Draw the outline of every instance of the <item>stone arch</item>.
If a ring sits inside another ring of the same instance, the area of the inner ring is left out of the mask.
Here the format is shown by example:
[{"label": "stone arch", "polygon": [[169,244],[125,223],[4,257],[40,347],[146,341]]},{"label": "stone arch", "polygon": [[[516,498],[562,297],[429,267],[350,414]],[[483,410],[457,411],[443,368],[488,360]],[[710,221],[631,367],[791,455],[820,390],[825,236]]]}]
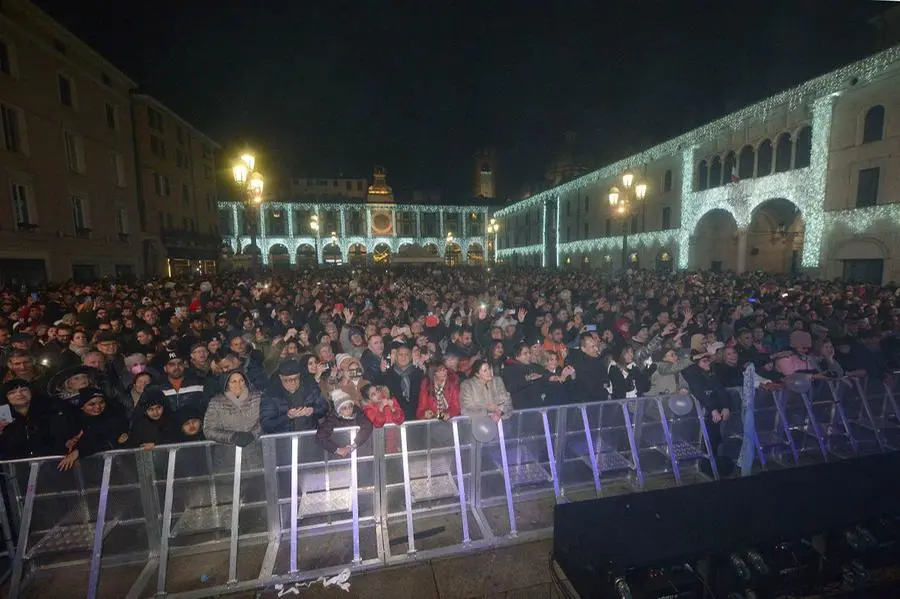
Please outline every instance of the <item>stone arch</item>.
[{"label": "stone arch", "polygon": [[427,243],[422,247],[433,256],[439,256],[439,250],[437,244],[433,243]]},{"label": "stone arch", "polygon": [[855,237],[838,242],[831,251],[829,255],[829,260],[866,259],[890,259],[891,256],[890,247],[881,240],[873,236],[867,236],[863,237]]},{"label": "stone arch", "polygon": [[756,150],[757,160],[756,177],[760,177],[768,175],[772,173],[774,151],[772,141],[767,138],[760,142]]},{"label": "stone arch", "polygon": [[735,173],[737,169],[737,157],[734,151],[729,151],[726,155],[723,167],[723,181],[727,183],[732,181],[732,177]]},{"label": "stone arch", "polygon": [[721,186],[722,182],[722,162],[720,157],[717,155],[711,159],[710,166],[709,183],[708,187],[713,188]]},{"label": "stone arch", "polygon": [[737,269],[737,242],[738,224],[736,218],[730,211],[720,208],[715,208],[704,213],[696,222],[690,244],[689,268],[694,269],[710,269],[724,271]]},{"label": "stone arch", "polygon": [[701,191],[708,189],[709,169],[707,160],[703,159],[698,163],[697,170],[697,175],[696,190]]},{"label": "stone arch", "polygon": [[368,253],[366,247],[363,243],[352,243],[348,249],[348,262],[352,265],[364,265],[366,262]]},{"label": "stone arch", "polygon": [[812,127],[808,125],[799,129],[795,136],[795,149],[794,168],[804,168],[810,166],[811,162],[812,142]]},{"label": "stone arch", "polygon": [[386,265],[390,264],[392,251],[390,244],[383,242],[376,244],[373,250],[373,261],[375,264]]},{"label": "stone arch", "polygon": [[478,242],[473,242],[468,245],[466,252],[466,263],[473,265],[483,265],[485,262],[485,256],[483,247]]},{"label": "stone arch", "polygon": [[773,197],[764,200],[753,206],[749,221],[746,244],[746,269],[751,270],[759,270],[772,273],[781,273],[798,274],[802,259],[803,239],[805,228],[801,209],[795,202],[783,197]]},{"label": "stone arch", "polygon": [[322,259],[323,263],[333,265],[339,265],[343,264],[343,253],[340,245],[338,244],[329,242],[322,247]]},{"label": "stone arch", "polygon": [[272,269],[278,268],[281,269],[290,268],[290,253],[287,247],[280,243],[272,243],[268,249],[268,263]]},{"label": "stone arch", "polygon": [[891,255],[889,246],[875,236],[866,236],[846,239],[838,243],[830,253],[828,264],[829,278],[840,278],[848,282],[883,284],[885,280],[894,278],[888,270],[888,266],[891,262]]},{"label": "stone arch", "polygon": [[755,152],[753,146],[748,144],[741,149],[738,159],[738,176],[742,179],[748,179],[754,177]]},{"label": "stone arch", "polygon": [[446,244],[444,255],[444,261],[447,266],[456,266],[460,264],[462,255],[460,245],[454,242]]},{"label": "stone arch", "polygon": [[299,265],[312,265],[317,263],[317,259],[315,249],[313,245],[306,243],[300,243],[296,249],[296,263]]},{"label": "stone arch", "polygon": [[791,169],[792,161],[793,141],[789,132],[784,132],[778,136],[776,143],[774,162],[774,170],[776,173],[789,171]]},{"label": "stone arch", "polygon": [[861,143],[864,144],[882,140],[885,128],[885,107],[879,104],[869,107],[862,118],[862,128]]},{"label": "stone arch", "polygon": [[261,250],[258,245],[254,245],[249,242],[241,248],[240,253],[244,255],[249,255],[254,253],[261,254]]}]

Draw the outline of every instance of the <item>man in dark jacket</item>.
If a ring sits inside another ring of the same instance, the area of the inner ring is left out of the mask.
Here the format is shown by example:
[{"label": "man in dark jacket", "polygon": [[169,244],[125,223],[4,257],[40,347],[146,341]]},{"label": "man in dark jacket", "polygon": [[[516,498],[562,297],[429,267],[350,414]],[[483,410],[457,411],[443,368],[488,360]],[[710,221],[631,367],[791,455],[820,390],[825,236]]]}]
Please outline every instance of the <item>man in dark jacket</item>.
[{"label": "man in dark jacket", "polygon": [[276,381],[263,394],[260,405],[260,421],[264,433],[279,433],[310,430],[316,429],[319,421],[329,410],[319,386],[312,381],[303,386],[303,369],[299,362],[292,360],[286,360],[278,366]]},{"label": "man in dark jacket", "polygon": [[158,360],[165,375],[160,387],[167,399],[166,409],[173,413],[189,406],[196,407],[205,411],[211,397],[212,388],[206,382],[186,372],[186,358],[177,348],[172,348],[162,353]]},{"label": "man in dark jacket", "polygon": [[[730,398],[725,387],[715,374],[712,368],[712,357],[708,352],[702,351],[695,351],[692,357],[696,363],[681,371],[681,375],[687,383],[691,393],[698,401],[706,412],[705,418],[710,444],[710,451],[716,461],[720,475],[727,476],[733,471],[734,462],[717,454],[722,441],[722,424],[730,418]],[[701,470],[709,476],[713,475],[707,462],[703,461],[700,466]]]},{"label": "man in dark jacket", "polygon": [[11,420],[0,419],[0,459],[15,459],[67,453],[66,443],[77,434],[74,411],[68,404],[45,397],[30,387],[27,381],[20,379],[13,379],[3,384],[0,398],[3,404],[8,404]]},{"label": "man in dark jacket", "polygon": [[544,381],[542,376],[531,362],[531,349],[529,345],[523,343],[518,346],[514,359],[509,360],[505,363],[502,374],[502,378],[507,390],[510,394],[514,408],[517,410],[543,406],[546,397]]},{"label": "man in dark jacket", "polygon": [[396,350],[396,360],[394,365],[385,372],[384,380],[390,391],[392,397],[398,401],[404,412],[406,420],[415,420],[418,403],[418,395],[423,376],[423,372],[412,363],[412,353],[408,347],[402,346]]},{"label": "man in dark jacket", "polygon": [[567,364],[575,368],[575,378],[572,384],[571,402],[576,403],[581,403],[608,399],[608,371],[605,361],[601,356],[601,343],[591,332],[581,333],[579,344],[579,350],[572,350],[567,357]]},{"label": "man in dark jacket", "polygon": [[371,383],[382,384],[386,367],[382,368],[384,360],[384,341],[381,335],[376,334],[369,337],[367,344],[367,349],[363,351],[360,358],[360,362],[363,368],[363,378]]}]

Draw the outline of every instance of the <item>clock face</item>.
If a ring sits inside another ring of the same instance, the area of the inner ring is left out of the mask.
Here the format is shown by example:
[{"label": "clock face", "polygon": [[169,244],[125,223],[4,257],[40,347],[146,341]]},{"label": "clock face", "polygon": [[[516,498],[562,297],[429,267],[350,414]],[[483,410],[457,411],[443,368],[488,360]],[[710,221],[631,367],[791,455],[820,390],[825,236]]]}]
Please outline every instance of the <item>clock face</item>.
[{"label": "clock face", "polygon": [[374,233],[378,235],[387,235],[391,234],[391,217],[389,213],[381,212],[373,214],[372,225]]}]

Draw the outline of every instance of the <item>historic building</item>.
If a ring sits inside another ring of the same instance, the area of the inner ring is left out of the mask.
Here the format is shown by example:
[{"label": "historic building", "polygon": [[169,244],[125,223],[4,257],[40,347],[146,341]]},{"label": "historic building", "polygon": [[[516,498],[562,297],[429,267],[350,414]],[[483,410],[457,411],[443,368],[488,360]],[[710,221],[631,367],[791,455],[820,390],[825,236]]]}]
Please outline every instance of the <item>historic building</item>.
[{"label": "historic building", "polygon": [[105,276],[123,278],[142,274],[137,224],[136,180],[129,92],[137,84],[36,7],[25,0],[4,0],[0,6],[0,282],[25,282],[38,285],[49,280],[85,280]]},{"label": "historic building", "polygon": [[457,205],[447,204],[407,204],[395,201],[392,188],[388,185],[384,168],[376,165],[372,184],[366,187],[365,198],[334,198],[329,201],[311,201],[304,195],[268,199],[259,208],[258,248],[253,248],[245,224],[245,206],[239,202],[219,201],[221,230],[225,257],[256,251],[261,253],[262,262],[272,268],[289,268],[320,264],[383,264],[409,262],[442,262],[448,264],[484,264],[487,260],[487,226],[494,209],[493,203],[482,199]]},{"label": "historic building", "polygon": [[220,249],[219,223],[217,203],[215,154],[220,146],[153,97],[142,94],[132,94],[132,115],[138,174],[138,194],[142,255],[145,273],[149,276],[167,276],[201,272],[214,272]]},{"label": "historic building", "polygon": [[[680,136],[504,208],[495,215],[502,223],[497,257],[511,264],[577,268],[707,268],[742,272],[749,269],[783,272],[806,271],[821,277],[884,282],[900,279],[900,47],[895,47],[794,87]],[[624,212],[614,210],[607,198],[613,186],[623,192],[622,177],[626,173],[646,185],[646,195]]]}]

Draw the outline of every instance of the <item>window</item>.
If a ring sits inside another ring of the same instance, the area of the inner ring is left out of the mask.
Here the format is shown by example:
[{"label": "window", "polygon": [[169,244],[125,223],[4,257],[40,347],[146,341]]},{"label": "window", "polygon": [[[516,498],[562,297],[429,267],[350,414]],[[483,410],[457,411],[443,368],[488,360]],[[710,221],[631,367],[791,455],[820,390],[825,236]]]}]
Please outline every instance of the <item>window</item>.
[{"label": "window", "polygon": [[589,196],[585,196],[583,200],[584,209],[584,213],[587,214],[589,210]]},{"label": "window", "polygon": [[7,75],[12,75],[12,65],[10,48],[7,42],[0,40],[0,72],[1,72]]},{"label": "window", "polygon": [[363,188],[364,182],[362,181],[358,181],[357,184],[357,191],[363,191],[364,186]]},{"label": "window", "polygon": [[870,108],[865,115],[862,140],[863,144],[881,140],[883,139],[884,122],[885,112],[884,106],[877,105]]},{"label": "window", "polygon": [[566,201],[566,216],[569,217],[571,216],[571,206],[572,202],[568,201],[567,203]]},{"label": "window", "polygon": [[722,166],[720,156],[714,156],[710,162],[709,173],[709,182],[708,187],[713,188],[721,186],[722,182]]},{"label": "window", "polygon": [[880,168],[876,167],[859,170],[858,183],[856,207],[862,208],[876,205],[877,203]]},{"label": "window", "polygon": [[166,225],[169,230],[173,229],[173,218],[171,213],[168,213],[164,216],[166,216]]},{"label": "window", "polygon": [[568,224],[566,227],[566,232],[565,241],[568,242],[572,240],[571,237],[571,228]]},{"label": "window", "polygon": [[753,177],[754,173],[754,168],[755,156],[753,146],[747,145],[740,150],[738,161],[738,175],[740,179],[748,179]]},{"label": "window", "polygon": [[66,76],[59,73],[58,78],[59,98],[62,105],[72,108],[75,108],[75,103],[73,85],[72,81]]},{"label": "window", "polygon": [[185,142],[185,138],[183,129],[180,125],[176,127],[176,136],[178,143],[183,145]]},{"label": "window", "polygon": [[776,145],[775,164],[775,173],[790,171],[792,160],[792,141],[789,133],[783,133],[778,137]]},{"label": "window", "polygon": [[30,225],[36,225],[36,212],[34,208],[30,186],[14,182],[11,187],[11,193],[13,204],[16,225],[20,229],[31,228]]},{"label": "window", "polygon": [[605,226],[605,235],[608,237],[612,235],[612,220],[610,219],[606,219]]},{"label": "window", "polygon": [[165,158],[166,156],[165,142],[160,138],[154,135],[151,135],[150,140],[151,152],[156,156],[160,158]]},{"label": "window", "polygon": [[756,176],[760,177],[768,175],[772,173],[773,147],[771,140],[766,139],[759,145],[757,157],[757,171]]},{"label": "window", "polygon": [[122,154],[118,153],[112,153],[112,163],[116,184],[117,186],[122,187],[126,186],[124,158]]},{"label": "window", "polygon": [[352,182],[350,181],[346,181],[345,186],[347,191],[352,191]]},{"label": "window", "polygon": [[698,177],[697,178],[697,190],[701,191],[707,189],[708,185],[708,181],[709,175],[708,166],[706,160],[702,160],[698,165],[697,170]]},{"label": "window", "polygon": [[335,187],[335,188],[339,186],[339,182],[336,180],[334,180],[333,183],[333,187]]},{"label": "window", "polygon": [[662,208],[661,223],[661,229],[665,230],[671,228],[671,208],[669,207]]},{"label": "window", "polygon": [[176,165],[180,168],[187,170],[190,166],[189,160],[187,154],[180,149],[176,149]]},{"label": "window", "polygon": [[794,168],[804,168],[810,166],[811,161],[812,141],[812,128],[808,126],[800,130],[797,136],[796,142],[794,164]]},{"label": "window", "polygon": [[148,123],[150,128],[157,131],[161,133],[163,132],[163,125],[162,116],[160,112],[152,108],[148,107],[147,109]]},{"label": "window", "polygon": [[53,46],[55,50],[61,54],[65,55],[67,52],[67,48],[65,44],[61,40],[54,38],[53,42]]},{"label": "window", "polygon": [[589,223],[583,223],[584,239],[588,239],[589,237]]},{"label": "window", "polygon": [[168,177],[164,175],[159,173],[155,173],[154,178],[154,188],[157,195],[164,197],[168,197],[170,194],[170,188],[169,181]]},{"label": "window", "polygon": [[4,147],[7,151],[14,152],[21,152],[23,148],[21,132],[22,131],[19,111],[5,104],[0,104],[0,131],[2,134]]},{"label": "window", "polygon": [[203,144],[202,147],[202,157],[206,159],[207,159],[211,158],[212,152],[210,146],[207,144]]},{"label": "window", "polygon": [[118,118],[116,107],[106,102],[105,111],[107,127],[109,130],[114,131],[118,129]]},{"label": "window", "polygon": [[129,234],[127,209],[123,207],[119,207],[116,212],[116,227],[117,233],[121,236],[127,235]]},{"label": "window", "polygon": [[665,172],[664,176],[663,191],[667,192],[671,191],[672,187],[672,172],[669,168]]},{"label": "window", "polygon": [[88,225],[86,211],[86,205],[85,198],[78,196],[71,196],[71,206],[73,223],[76,234],[81,234],[84,230],[88,229]]},{"label": "window", "polygon": [[182,199],[184,204],[189,204],[190,202],[190,196],[188,184],[184,183],[182,185]]},{"label": "window", "polygon": [[64,141],[67,164],[70,172],[85,174],[85,168],[84,147],[83,138],[69,131],[64,131]]}]

